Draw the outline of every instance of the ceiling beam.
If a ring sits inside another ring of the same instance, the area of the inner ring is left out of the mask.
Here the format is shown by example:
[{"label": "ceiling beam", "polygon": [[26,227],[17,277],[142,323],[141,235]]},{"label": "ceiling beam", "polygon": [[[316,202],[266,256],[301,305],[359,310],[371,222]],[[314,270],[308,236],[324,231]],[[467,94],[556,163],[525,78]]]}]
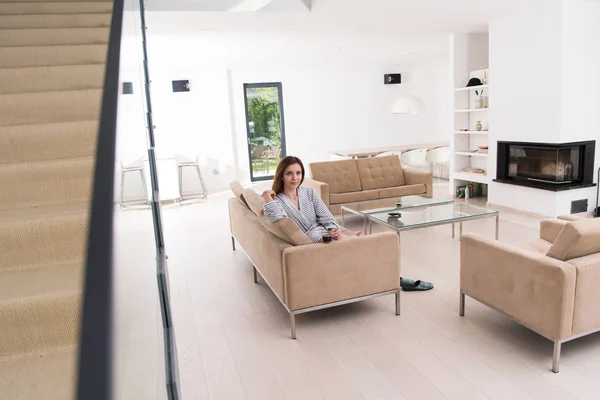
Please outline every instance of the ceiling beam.
[{"label": "ceiling beam", "polygon": [[266,6],[275,0],[243,0],[234,6],[228,9],[228,11],[243,12],[254,12],[260,10]]}]

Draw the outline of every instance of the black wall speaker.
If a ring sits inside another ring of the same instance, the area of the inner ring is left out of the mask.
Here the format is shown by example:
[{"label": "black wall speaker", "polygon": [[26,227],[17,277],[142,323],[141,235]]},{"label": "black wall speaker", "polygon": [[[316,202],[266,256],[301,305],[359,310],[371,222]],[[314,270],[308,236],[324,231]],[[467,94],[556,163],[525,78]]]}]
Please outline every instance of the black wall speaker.
[{"label": "black wall speaker", "polygon": [[189,80],[173,80],[172,83],[173,92],[189,92],[190,90],[190,85]]},{"label": "black wall speaker", "polygon": [[132,82],[123,82],[123,94],[133,94],[133,87]]},{"label": "black wall speaker", "polygon": [[400,84],[401,82],[401,75],[400,73],[397,73],[393,74],[385,74],[384,77],[384,84]]}]

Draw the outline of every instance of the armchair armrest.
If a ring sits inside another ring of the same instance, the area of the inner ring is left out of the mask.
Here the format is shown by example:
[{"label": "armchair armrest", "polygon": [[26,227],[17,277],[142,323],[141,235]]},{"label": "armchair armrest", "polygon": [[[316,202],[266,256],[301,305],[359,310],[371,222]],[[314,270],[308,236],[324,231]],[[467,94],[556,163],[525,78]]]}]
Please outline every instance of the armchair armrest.
[{"label": "armchair armrest", "polygon": [[573,265],[530,251],[511,245],[491,240],[478,234],[464,234],[461,239],[461,259],[460,282],[461,292],[496,309],[509,315],[525,326],[552,340],[562,339],[571,336],[573,318],[576,271]]},{"label": "armchair armrest", "polygon": [[545,219],[540,222],[540,238],[549,242],[553,243],[558,235],[562,230],[567,223],[567,220],[557,219],[552,218],[550,219]]},{"label": "armchair armrest", "polygon": [[431,173],[413,170],[407,168],[403,169],[404,173],[405,181],[407,185],[418,184],[424,184],[426,187],[426,194],[431,196],[433,192],[433,179]]},{"label": "armchair armrest", "polygon": [[390,232],[385,232],[366,236],[345,238],[328,244],[319,243],[311,245],[291,247],[283,251],[283,264],[285,303],[291,311],[393,290],[400,288],[399,248],[397,234]]},{"label": "armchair armrest", "polygon": [[305,177],[303,182],[303,186],[309,187],[313,189],[319,196],[323,201],[328,208],[330,205],[329,190],[329,186],[327,183],[318,181],[311,178]]}]

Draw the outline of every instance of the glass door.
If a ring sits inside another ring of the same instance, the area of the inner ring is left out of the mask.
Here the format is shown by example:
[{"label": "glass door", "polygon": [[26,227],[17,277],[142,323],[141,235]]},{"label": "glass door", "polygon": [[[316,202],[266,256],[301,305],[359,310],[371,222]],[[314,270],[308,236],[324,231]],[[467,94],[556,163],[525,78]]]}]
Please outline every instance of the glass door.
[{"label": "glass door", "polygon": [[269,180],[273,178],[278,161],[286,155],[284,118],[281,83],[253,83],[244,85],[244,90],[248,151],[250,166],[251,181]]}]

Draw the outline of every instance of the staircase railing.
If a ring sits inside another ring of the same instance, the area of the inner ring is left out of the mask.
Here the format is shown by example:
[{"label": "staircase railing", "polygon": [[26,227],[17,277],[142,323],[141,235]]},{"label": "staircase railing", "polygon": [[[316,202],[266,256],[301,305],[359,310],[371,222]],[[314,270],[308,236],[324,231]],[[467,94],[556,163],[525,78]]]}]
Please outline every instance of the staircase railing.
[{"label": "staircase railing", "polygon": [[[156,261],[157,292],[162,319],[166,389],[166,397],[171,400],[180,399],[175,339],[170,304],[167,259],[164,241],[156,163],[150,87],[144,6],[143,0],[139,0],[139,11],[135,5],[136,0],[115,0],[109,37],[104,86],[97,146],[90,225],[89,229],[87,261],[85,274],[83,315],[81,325],[81,340],[79,361],[77,396],[81,400],[111,399],[115,396],[114,379],[116,362],[113,358],[115,350],[115,333],[119,328],[113,325],[116,310],[112,303],[114,288],[115,262],[115,251],[113,247],[115,224],[113,217],[115,212],[115,168],[116,164],[118,108],[120,85],[119,73],[123,60],[121,56],[124,28],[124,8],[135,11],[140,23],[142,42],[137,44],[143,54],[143,72],[146,121],[147,157],[151,183],[151,193],[149,203],[152,213],[154,242]],[[132,362],[145,362],[141,359]],[[156,385],[155,381],[147,385]]]},{"label": "staircase railing", "polygon": [[90,224],[88,238],[88,248],[84,288],[83,315],[81,325],[81,340],[79,356],[79,367],[77,393],[78,399],[95,400],[111,399],[113,394],[112,379],[112,328],[113,312],[112,305],[113,283],[112,270],[113,205],[118,91],[121,39],[123,20],[123,0],[114,0],[109,38],[101,112],[97,145]]}]

